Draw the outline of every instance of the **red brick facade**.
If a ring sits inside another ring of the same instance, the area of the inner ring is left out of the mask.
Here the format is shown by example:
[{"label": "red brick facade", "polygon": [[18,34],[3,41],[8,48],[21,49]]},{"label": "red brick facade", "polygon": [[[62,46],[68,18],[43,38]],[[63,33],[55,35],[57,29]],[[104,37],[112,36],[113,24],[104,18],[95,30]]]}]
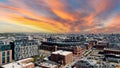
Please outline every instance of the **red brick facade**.
[{"label": "red brick facade", "polygon": [[66,55],[56,54],[51,54],[50,60],[58,63],[62,65],[65,65],[72,62],[73,60],[73,56],[72,51],[71,53]]}]

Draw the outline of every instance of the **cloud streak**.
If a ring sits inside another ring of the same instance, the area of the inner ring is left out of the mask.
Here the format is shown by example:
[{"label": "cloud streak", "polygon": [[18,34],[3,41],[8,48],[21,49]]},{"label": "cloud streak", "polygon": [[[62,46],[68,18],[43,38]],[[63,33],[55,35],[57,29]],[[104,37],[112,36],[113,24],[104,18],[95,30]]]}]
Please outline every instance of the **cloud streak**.
[{"label": "cloud streak", "polygon": [[[26,26],[33,29],[34,28],[33,32],[49,32],[58,33],[56,32],[62,33],[66,33],[64,32],[71,33],[79,33],[77,32],[84,33],[99,33],[103,32],[108,33],[113,32],[117,32],[117,31],[120,27],[119,27],[120,25],[119,23],[120,21],[119,19],[120,17],[115,15],[119,14],[119,11],[120,7],[118,7],[120,3],[120,1],[110,0],[88,0],[50,0],[51,1],[47,0],[21,0],[17,1],[13,0],[7,0],[9,1],[5,2],[0,1],[0,21],[3,22],[8,22],[12,24],[27,25],[22,28],[26,28]],[[110,20],[109,22],[105,22],[108,20]],[[13,28],[12,30],[14,30]],[[25,31],[27,31],[26,29]],[[113,24],[114,23],[116,24]],[[28,30],[29,32],[29,29]]]}]

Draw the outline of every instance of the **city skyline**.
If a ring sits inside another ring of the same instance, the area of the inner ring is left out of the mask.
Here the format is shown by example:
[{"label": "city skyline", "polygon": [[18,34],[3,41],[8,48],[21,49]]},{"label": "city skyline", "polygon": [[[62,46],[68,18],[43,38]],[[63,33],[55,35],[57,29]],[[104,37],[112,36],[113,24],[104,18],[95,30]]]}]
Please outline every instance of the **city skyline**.
[{"label": "city skyline", "polygon": [[120,1],[118,0],[78,0],[38,0],[0,0],[0,28],[1,28],[0,32],[35,32],[60,33],[120,33],[119,28],[120,30]]}]

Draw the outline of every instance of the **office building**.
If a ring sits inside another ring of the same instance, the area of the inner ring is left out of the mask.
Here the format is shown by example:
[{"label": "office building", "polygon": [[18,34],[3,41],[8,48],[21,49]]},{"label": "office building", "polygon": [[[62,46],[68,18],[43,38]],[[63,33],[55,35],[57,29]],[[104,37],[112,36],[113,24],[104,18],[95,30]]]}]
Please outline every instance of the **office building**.
[{"label": "office building", "polygon": [[39,51],[38,53],[38,43],[34,40],[16,40],[12,43],[11,44],[13,49],[14,57],[13,55],[14,60],[18,60],[31,57],[38,55]]},{"label": "office building", "polygon": [[5,64],[11,62],[12,62],[12,53],[11,46],[9,45],[0,45],[0,66],[1,64]]}]

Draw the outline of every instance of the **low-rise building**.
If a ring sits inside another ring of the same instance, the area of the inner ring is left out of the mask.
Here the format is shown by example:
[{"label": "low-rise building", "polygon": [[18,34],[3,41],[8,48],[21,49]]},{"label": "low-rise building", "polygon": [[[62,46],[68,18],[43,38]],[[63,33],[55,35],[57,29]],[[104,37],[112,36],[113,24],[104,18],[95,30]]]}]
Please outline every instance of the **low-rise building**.
[{"label": "low-rise building", "polygon": [[94,60],[89,60],[85,58],[86,59],[82,59],[74,64],[73,68],[98,68],[97,62]]},{"label": "low-rise building", "polygon": [[109,48],[104,48],[104,50],[105,60],[111,62],[115,62],[119,63],[120,61],[120,50],[116,49],[111,48],[113,49]]},{"label": "low-rise building", "polygon": [[104,48],[104,54],[108,54],[107,55],[109,54],[120,55],[120,50],[111,48]]},{"label": "low-rise building", "polygon": [[97,49],[102,50],[108,46],[109,44],[107,42],[99,41],[94,47]]},{"label": "low-rise building", "polygon": [[23,59],[15,62],[4,65],[1,67],[8,68],[35,68],[34,63],[31,62],[35,59],[31,58],[26,58],[28,59]]},{"label": "low-rise building", "polygon": [[72,52],[74,56],[78,56],[81,57],[82,56],[84,51],[85,51],[87,46],[86,45],[76,46],[71,46],[73,47],[69,46],[65,46],[51,45],[40,45],[40,49],[51,51],[63,50],[67,51],[71,51]]},{"label": "low-rise building", "polygon": [[84,54],[83,53],[85,50],[79,46],[75,46],[74,48],[73,46],[73,52],[74,56],[78,56],[80,57]]},{"label": "low-rise building", "polygon": [[44,68],[59,68],[59,64],[56,63],[52,61],[43,61],[45,62],[41,62],[37,64],[37,67],[41,68],[39,67]]},{"label": "low-rise building", "polygon": [[59,51],[52,52],[51,57],[50,55],[50,60],[58,63],[62,65],[65,65],[72,62],[73,60],[73,53],[72,52],[59,50]]}]

